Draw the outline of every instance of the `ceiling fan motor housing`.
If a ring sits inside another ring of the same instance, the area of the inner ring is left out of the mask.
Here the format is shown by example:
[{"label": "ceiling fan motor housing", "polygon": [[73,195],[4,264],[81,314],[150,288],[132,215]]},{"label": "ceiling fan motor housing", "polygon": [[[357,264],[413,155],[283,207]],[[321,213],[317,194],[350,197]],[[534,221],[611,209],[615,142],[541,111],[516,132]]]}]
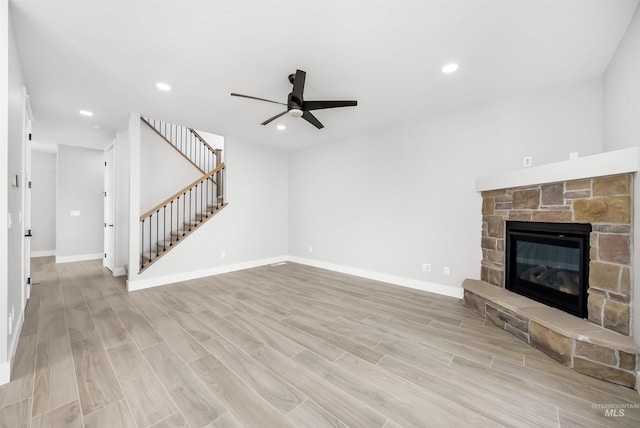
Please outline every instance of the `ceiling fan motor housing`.
[{"label": "ceiling fan motor housing", "polygon": [[287,106],[289,111],[293,109],[303,110],[302,109],[303,100],[298,100],[296,96],[292,93],[289,93],[288,98]]}]

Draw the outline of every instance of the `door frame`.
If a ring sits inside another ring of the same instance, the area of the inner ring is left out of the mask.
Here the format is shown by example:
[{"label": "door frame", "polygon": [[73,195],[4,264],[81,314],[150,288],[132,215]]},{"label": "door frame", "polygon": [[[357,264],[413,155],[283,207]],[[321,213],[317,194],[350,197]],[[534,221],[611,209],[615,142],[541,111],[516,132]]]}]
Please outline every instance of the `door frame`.
[{"label": "door frame", "polygon": [[21,266],[21,276],[23,283],[21,289],[21,302],[23,309],[31,294],[31,213],[31,189],[32,167],[31,156],[32,158],[32,146],[31,142],[33,115],[31,108],[30,99],[26,87],[23,87],[24,110],[23,115],[23,145],[22,175],[23,179],[22,186],[22,225],[23,229],[22,248],[23,256]]},{"label": "door frame", "polygon": [[104,173],[104,245],[104,251],[103,266],[108,269],[113,273],[115,268],[115,176],[115,144],[111,143],[104,151],[105,168]]}]

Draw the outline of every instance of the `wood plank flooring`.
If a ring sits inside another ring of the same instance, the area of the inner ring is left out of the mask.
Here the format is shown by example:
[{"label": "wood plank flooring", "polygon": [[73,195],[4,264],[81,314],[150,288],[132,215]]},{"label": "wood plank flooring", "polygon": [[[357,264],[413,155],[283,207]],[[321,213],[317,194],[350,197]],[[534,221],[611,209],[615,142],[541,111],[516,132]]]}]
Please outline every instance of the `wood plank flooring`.
[{"label": "wood plank flooring", "polygon": [[[33,259],[32,270],[35,284],[26,311],[11,382],[0,387],[0,428],[60,427],[189,428],[351,427],[376,428],[462,426],[485,427],[640,427],[640,396],[638,392],[573,372],[464,308],[459,300],[295,264],[261,267],[127,294],[122,278],[114,278],[96,261],[56,265],[51,257]],[[604,406],[626,406],[623,416],[606,415]]]}]

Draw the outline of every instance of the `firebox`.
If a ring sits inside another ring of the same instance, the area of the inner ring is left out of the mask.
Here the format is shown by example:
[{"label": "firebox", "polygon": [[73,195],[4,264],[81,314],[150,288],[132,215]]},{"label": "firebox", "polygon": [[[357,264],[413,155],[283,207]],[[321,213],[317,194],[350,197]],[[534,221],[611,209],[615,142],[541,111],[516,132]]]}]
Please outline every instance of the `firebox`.
[{"label": "firebox", "polygon": [[592,225],[577,223],[553,223],[506,221],[505,288],[514,292],[582,318],[587,318],[587,295],[589,271],[589,239]]}]

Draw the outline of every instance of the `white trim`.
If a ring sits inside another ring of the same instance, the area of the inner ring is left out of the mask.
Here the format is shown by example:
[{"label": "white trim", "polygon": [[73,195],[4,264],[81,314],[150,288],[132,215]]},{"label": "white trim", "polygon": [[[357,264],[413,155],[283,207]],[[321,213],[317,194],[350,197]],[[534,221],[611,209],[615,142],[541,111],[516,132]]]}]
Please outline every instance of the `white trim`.
[{"label": "white trim", "polygon": [[127,280],[127,291],[135,291],[158,286],[184,281],[210,276],[237,271],[282,262],[287,260],[288,256],[281,256],[271,258],[254,260],[235,264],[215,267],[194,271],[180,273],[145,279]]},{"label": "white trim", "polygon": [[291,256],[289,256],[288,261],[329,270],[361,277],[391,284],[420,290],[456,298],[462,299],[463,295],[463,288],[441,284],[422,281],[398,276],[365,270],[321,261]]},{"label": "white trim", "polygon": [[126,269],[123,267],[115,267],[112,273],[114,277],[122,276],[126,275]]},{"label": "white trim", "polygon": [[634,172],[638,171],[639,157],[638,146],[625,149],[602,153],[581,158],[506,172],[499,174],[476,179],[475,184],[476,191],[484,191],[509,188],[530,185],[556,182]]},{"label": "white trim", "polygon": [[371,271],[315,260],[286,255],[277,257],[256,260],[205,269],[162,276],[145,279],[127,280],[127,291],[133,291],[205,277],[279,263],[288,261],[328,270],[352,275],[396,285],[456,298],[462,299],[464,290],[460,287],[428,282]]},{"label": "white trim", "polygon": [[55,256],[56,254],[56,250],[54,249],[52,250],[32,251],[31,252],[31,258],[40,257]]},{"label": "white trim", "polygon": [[19,314],[19,317],[15,325],[15,329],[12,336],[12,341],[8,348],[8,361],[0,364],[0,385],[2,385],[10,382],[11,370],[13,366],[18,345],[21,335],[21,330],[24,322],[24,318],[25,308],[22,308]]},{"label": "white trim", "polygon": [[95,253],[93,254],[86,254],[70,256],[66,256],[62,257],[56,256],[56,262],[57,264],[74,262],[92,260],[101,259],[104,257],[104,253]]},{"label": "white trim", "polygon": [[114,141],[113,141],[106,146],[103,150],[103,153],[105,153],[111,149],[114,148],[115,142],[114,144],[115,138]]},{"label": "white trim", "polygon": [[25,106],[27,114],[28,119],[32,122],[33,122],[34,118],[30,102],[30,98],[27,91],[27,88],[23,86],[23,95],[25,99]]}]

